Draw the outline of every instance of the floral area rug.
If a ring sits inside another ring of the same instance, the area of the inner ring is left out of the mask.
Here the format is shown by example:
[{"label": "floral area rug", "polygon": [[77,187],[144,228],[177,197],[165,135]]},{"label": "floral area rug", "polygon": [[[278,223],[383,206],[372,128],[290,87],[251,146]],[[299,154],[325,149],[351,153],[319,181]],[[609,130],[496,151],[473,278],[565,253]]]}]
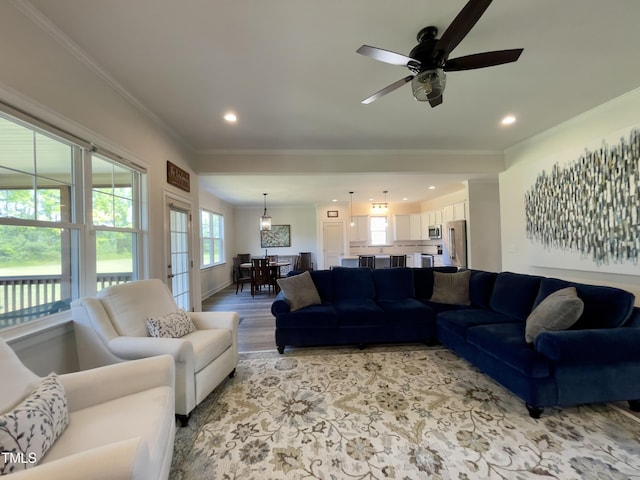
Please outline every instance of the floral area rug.
[{"label": "floral area rug", "polygon": [[625,479],[640,478],[640,420],[617,407],[603,404],[565,408],[546,408],[540,420],[530,418],[522,401],[448,350],[414,346],[402,348],[379,348],[361,351],[344,349],[295,350],[285,355],[266,352],[242,356],[235,378],[226,381],[195,410],[189,426],[178,430],[171,478],[188,480],[351,479]]}]

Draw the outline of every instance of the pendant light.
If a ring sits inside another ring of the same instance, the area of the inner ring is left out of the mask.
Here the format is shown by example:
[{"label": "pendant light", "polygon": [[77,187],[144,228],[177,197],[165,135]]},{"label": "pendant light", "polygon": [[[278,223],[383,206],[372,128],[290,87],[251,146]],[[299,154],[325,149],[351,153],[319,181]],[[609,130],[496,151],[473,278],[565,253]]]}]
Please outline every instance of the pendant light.
[{"label": "pendant light", "polygon": [[267,193],[263,193],[264,197],[264,210],[263,214],[260,218],[260,230],[263,231],[270,231],[271,229],[271,217],[267,214],[267,210],[266,199]]},{"label": "pendant light", "polygon": [[354,228],[355,224],[353,217],[353,191],[351,191],[349,192],[350,196],[350,226]]}]

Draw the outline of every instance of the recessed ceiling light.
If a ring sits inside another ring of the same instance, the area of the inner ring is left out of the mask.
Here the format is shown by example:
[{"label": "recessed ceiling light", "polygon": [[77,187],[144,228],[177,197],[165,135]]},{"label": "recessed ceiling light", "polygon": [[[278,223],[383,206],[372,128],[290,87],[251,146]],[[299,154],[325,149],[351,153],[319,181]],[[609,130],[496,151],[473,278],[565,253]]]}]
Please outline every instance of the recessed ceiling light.
[{"label": "recessed ceiling light", "polygon": [[504,125],[510,125],[516,122],[516,117],[512,115],[507,115],[501,120],[501,124]]},{"label": "recessed ceiling light", "polygon": [[335,202],[333,203],[337,202],[337,199],[332,199],[332,202]]},{"label": "recessed ceiling light", "polygon": [[432,185],[427,188],[430,190],[432,190],[436,188],[434,185]]},{"label": "recessed ceiling light", "polygon": [[232,112],[228,112],[223,117],[226,122],[231,123],[235,123],[237,120],[237,115]]},{"label": "recessed ceiling light", "polygon": [[403,200],[404,201],[408,201],[409,200],[408,197],[404,197]]}]

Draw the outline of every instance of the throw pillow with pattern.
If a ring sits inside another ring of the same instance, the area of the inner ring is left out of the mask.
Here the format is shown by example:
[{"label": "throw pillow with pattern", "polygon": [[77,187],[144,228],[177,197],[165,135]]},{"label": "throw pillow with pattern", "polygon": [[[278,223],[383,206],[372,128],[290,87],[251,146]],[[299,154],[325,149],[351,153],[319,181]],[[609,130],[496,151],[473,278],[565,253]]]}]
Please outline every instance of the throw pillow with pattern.
[{"label": "throw pillow with pattern", "polygon": [[160,317],[152,318],[151,317],[147,319],[147,328],[150,336],[161,338],[179,338],[197,330],[189,316],[184,310],[180,310],[177,312],[173,312]]},{"label": "throw pillow with pattern", "polygon": [[0,465],[0,476],[36,466],[66,428],[69,422],[69,416],[65,389],[54,372],[41,380],[31,394],[12,410],[0,415],[0,452],[10,452],[11,455],[5,455]]}]

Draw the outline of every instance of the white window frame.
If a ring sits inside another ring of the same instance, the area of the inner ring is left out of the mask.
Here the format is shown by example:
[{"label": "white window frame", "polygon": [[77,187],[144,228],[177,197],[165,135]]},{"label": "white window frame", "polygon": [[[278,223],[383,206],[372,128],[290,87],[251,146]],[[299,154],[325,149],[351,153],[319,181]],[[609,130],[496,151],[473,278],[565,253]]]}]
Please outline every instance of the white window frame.
[{"label": "white window frame", "polygon": [[[201,208],[200,211],[200,268],[203,269],[214,267],[225,263],[225,247],[224,232],[225,228],[224,215],[216,212],[211,211],[205,208]],[[207,217],[210,235],[205,238],[203,231],[204,226],[203,219],[204,214]],[[220,244],[220,260],[216,262],[215,260],[215,246],[217,240]],[[214,217],[219,217],[220,232],[214,232]],[[209,263],[204,263],[205,253],[208,253],[211,260]],[[210,248],[206,249],[204,244],[208,239]],[[214,233],[218,233],[219,236],[215,236]]]},{"label": "white window frame", "polygon": [[[388,245],[389,237],[389,224],[387,216],[374,216],[369,216],[369,228],[370,244],[373,246],[381,246]],[[384,233],[384,242],[378,242],[374,241],[375,233]],[[374,228],[374,223],[377,223],[377,219],[384,219],[384,228]]]},{"label": "white window frame", "polygon": [[[70,261],[72,273],[71,292],[71,300],[84,296],[95,295],[97,288],[95,231],[100,230],[125,231],[135,233],[136,237],[133,254],[134,262],[132,275],[134,279],[139,278],[139,272],[144,271],[148,256],[143,239],[143,233],[146,226],[147,210],[146,194],[146,169],[129,161],[91,144],[38,119],[0,103],[0,116],[23,127],[54,139],[72,147],[73,163],[73,182],[71,196],[73,204],[70,221],[48,221],[0,217],[0,224],[37,227],[58,228],[76,232],[77,238]],[[91,174],[92,156],[96,151],[116,164],[137,171],[134,191],[133,208],[134,224],[133,228],[115,228],[94,226],[92,220],[92,181]],[[50,317],[43,317],[13,321],[9,324],[0,326],[0,331],[4,332],[29,325],[35,325]]]}]

